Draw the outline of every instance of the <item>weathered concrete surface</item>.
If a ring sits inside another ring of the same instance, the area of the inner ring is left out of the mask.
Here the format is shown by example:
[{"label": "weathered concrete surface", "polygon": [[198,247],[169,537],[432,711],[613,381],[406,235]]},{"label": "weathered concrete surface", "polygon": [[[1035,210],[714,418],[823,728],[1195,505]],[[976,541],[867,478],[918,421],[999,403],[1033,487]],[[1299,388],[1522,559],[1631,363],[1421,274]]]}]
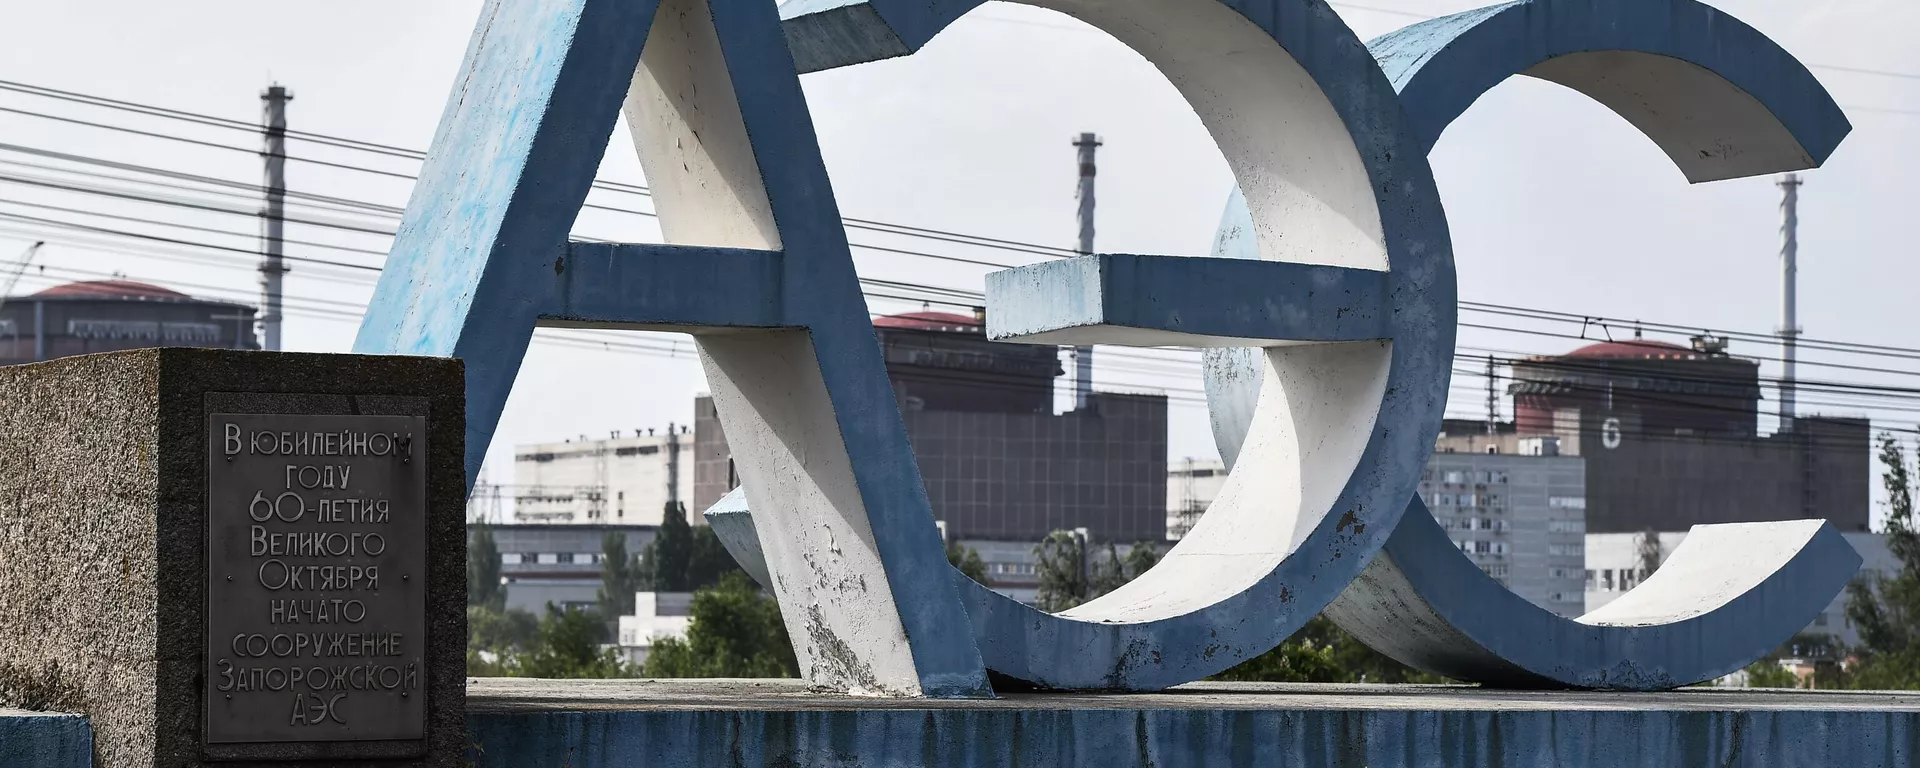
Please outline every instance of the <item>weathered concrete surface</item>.
[{"label": "weathered concrete surface", "polygon": [[[207,437],[208,393],[219,393],[227,412],[258,412],[253,400],[272,395],[280,412],[389,412],[425,397],[428,409],[428,499],[427,733],[431,760],[363,761],[353,765],[453,765],[462,744],[465,618],[462,366],[458,360],[152,348],[0,368],[0,530],[0,706],[82,713],[92,721],[95,763],[103,768],[179,768],[202,765],[202,682],[206,641]],[[318,761],[307,766],[346,765],[339,761]]]},{"label": "weathered concrete surface", "polygon": [[[1450,677],[1491,684],[1654,690],[1701,682],[1740,668],[1783,642],[1823,608],[1854,574],[1860,560],[1832,529],[1817,521],[1708,527],[1678,569],[1666,569],[1631,592],[1634,602],[1574,620],[1559,618],[1517,597],[1473,566],[1415,497],[1381,553],[1327,610],[1327,615],[1359,639],[1407,664]],[[1559,82],[1611,108],[1663,149],[1690,182],[1817,167],[1851,129],[1842,112],[1815,77],[1786,50],[1727,14],[1693,0],[1521,0],[1422,22],[1373,40],[1367,46],[1394,85],[1422,146],[1430,148],[1449,125],[1487,90],[1513,76],[1525,75]],[[1206,388],[1216,441],[1230,468],[1259,429],[1257,404],[1276,379],[1264,369],[1261,349],[1209,349],[1203,354]],[[1231,259],[1269,258],[1250,193],[1234,192],[1218,231],[1213,256]]]},{"label": "weathered concrete surface", "polygon": [[[991,695],[888,382],[799,81],[773,5],[723,0],[496,0],[487,4],[354,350],[361,352],[461,357],[469,364],[468,481],[474,479],[535,326],[675,329],[693,334],[748,496],[769,514],[758,521],[770,577],[805,674],[838,690],[905,696]],[[623,107],[658,210],[664,245],[581,245],[565,240]]]},{"label": "weathered concrete surface", "polygon": [[1692,689],[1662,693],[1511,692],[1452,686],[1344,686],[1195,683],[1152,694],[1011,693],[992,701],[883,700],[822,695],[799,681],[552,681],[481,679],[470,682],[470,726],[479,749],[471,757],[477,766],[849,766],[1206,766],[1273,765],[1339,768],[1451,768],[1703,766],[1833,766],[1892,768],[1920,763],[1920,694]]},{"label": "weathered concrete surface", "polygon": [[[1308,0],[1166,0],[1162,2],[1033,0],[1108,32],[1150,61],[1188,99],[1248,193],[1263,265],[1141,255],[1102,255],[997,273],[988,282],[989,335],[1041,343],[1207,346],[1257,338],[1268,347],[1260,363],[1274,385],[1263,392],[1250,463],[1261,470],[1230,477],[1211,513],[1150,572],[1119,590],[1059,615],[1044,614],[959,578],[980,656],[990,669],[1006,677],[1056,689],[1151,690],[1200,679],[1272,648],[1322,610],[1384,543],[1418,480],[1443,408],[1454,337],[1455,277],[1446,225],[1420,136],[1408,123],[1387,76],[1331,8]],[[788,44],[803,70],[910,53],[980,4],[982,0],[804,0],[783,6]],[[755,496],[755,477],[743,479],[770,571],[779,571],[778,535],[763,522],[778,517],[783,496]]]},{"label": "weathered concrete surface", "polygon": [[89,768],[92,764],[92,731],[86,718],[76,715],[4,709],[0,709],[0,766],[26,768]]}]

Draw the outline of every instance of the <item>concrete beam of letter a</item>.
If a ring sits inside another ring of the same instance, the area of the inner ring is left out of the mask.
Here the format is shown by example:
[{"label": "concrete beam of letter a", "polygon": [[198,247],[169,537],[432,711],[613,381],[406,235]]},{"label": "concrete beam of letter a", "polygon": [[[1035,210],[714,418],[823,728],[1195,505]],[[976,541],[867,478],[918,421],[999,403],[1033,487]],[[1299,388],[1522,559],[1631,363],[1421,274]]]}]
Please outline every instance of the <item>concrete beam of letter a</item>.
[{"label": "concrete beam of letter a", "polygon": [[[468,483],[472,482],[536,326],[681,330],[692,333],[758,520],[767,565],[759,575],[776,591],[804,674],[820,687],[867,695],[961,697],[992,695],[885,374],[835,203],[774,4],[757,0],[489,0],[355,346],[361,352],[459,356],[468,361]],[[570,243],[566,238],[623,108],[658,210],[666,244],[620,245]]]}]

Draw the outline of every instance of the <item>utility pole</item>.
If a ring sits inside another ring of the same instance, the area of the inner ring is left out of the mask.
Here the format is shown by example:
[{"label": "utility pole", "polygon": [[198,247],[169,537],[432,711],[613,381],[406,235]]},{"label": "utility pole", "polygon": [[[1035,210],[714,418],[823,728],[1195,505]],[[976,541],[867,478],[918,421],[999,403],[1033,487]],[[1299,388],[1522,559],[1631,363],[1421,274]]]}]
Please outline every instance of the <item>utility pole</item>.
[{"label": "utility pole", "polygon": [[677,425],[670,422],[668,427],[667,442],[668,459],[667,466],[667,494],[669,503],[678,503],[680,499],[679,479],[680,459],[681,448],[679,440],[679,434]]},{"label": "utility pole", "polygon": [[1802,183],[1797,174],[1788,173],[1777,184],[1784,190],[1781,206],[1782,217],[1780,258],[1782,270],[1782,324],[1778,331],[1781,341],[1782,376],[1779,386],[1779,432],[1793,431],[1796,417],[1796,373],[1797,339],[1801,331],[1797,323],[1797,213],[1798,189]]},{"label": "utility pole", "polygon": [[286,191],[285,169],[286,157],[286,105],[293,97],[285,87],[275,84],[260,95],[264,103],[264,144],[266,207],[263,213],[263,244],[261,265],[262,302],[258,317],[263,336],[263,349],[277,351],[282,349],[282,303],[284,274],[288,271],[283,259],[284,202]]},{"label": "utility pole", "polygon": [[[1081,133],[1072,145],[1077,148],[1079,171],[1078,196],[1078,220],[1079,228],[1077,252],[1083,256],[1094,254],[1095,177],[1096,173],[1095,151],[1102,144],[1094,133]],[[1075,369],[1075,410],[1088,409],[1092,392],[1093,350],[1092,346],[1079,346],[1074,349]]]},{"label": "utility pole", "polygon": [[1490,439],[1496,436],[1497,430],[1496,426],[1498,410],[1497,409],[1496,364],[1494,355],[1489,355],[1487,359],[1486,378],[1486,404],[1487,410],[1486,433]]}]

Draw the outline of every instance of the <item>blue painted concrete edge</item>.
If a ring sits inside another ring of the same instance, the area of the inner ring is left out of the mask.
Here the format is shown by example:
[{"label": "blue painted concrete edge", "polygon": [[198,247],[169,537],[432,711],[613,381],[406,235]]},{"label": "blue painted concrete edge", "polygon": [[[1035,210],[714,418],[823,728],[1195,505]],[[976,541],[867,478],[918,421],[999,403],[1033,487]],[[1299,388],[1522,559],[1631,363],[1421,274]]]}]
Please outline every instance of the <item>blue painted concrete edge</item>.
[{"label": "blue painted concrete edge", "polygon": [[988,316],[987,334],[992,341],[1087,326],[1118,326],[1206,337],[1244,340],[1252,347],[1268,340],[1339,342],[1390,338],[1387,273],[1344,267],[1246,259],[1120,254],[1097,254],[990,273],[987,277],[988,304],[1002,311]]},{"label": "blue painted concrete edge", "polygon": [[1920,713],[1864,710],[1523,710],[969,709],[860,709],[856,710],[602,710],[477,713],[467,719],[478,746],[469,756],[476,768],[565,765],[571,768],[710,766],[932,766],[936,767],[1097,765],[1103,768],[1270,765],[1340,768],[1509,768],[1513,767],[1616,768],[1647,766],[1836,766],[1890,768],[1913,765],[1920,750]]},{"label": "blue painted concrete edge", "polygon": [[92,749],[93,739],[90,723],[84,716],[69,714],[0,710],[0,766],[7,768],[88,768],[92,765]]}]

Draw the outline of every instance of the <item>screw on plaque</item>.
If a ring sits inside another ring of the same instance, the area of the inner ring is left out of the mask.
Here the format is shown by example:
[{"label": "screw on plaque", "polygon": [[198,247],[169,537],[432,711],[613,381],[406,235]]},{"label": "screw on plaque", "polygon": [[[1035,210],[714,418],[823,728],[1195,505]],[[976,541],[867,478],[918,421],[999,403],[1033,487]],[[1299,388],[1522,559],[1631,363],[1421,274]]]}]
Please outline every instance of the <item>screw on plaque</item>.
[{"label": "screw on plaque", "polygon": [[233,581],[233,576],[229,575],[225,577],[226,581],[230,582]]}]

